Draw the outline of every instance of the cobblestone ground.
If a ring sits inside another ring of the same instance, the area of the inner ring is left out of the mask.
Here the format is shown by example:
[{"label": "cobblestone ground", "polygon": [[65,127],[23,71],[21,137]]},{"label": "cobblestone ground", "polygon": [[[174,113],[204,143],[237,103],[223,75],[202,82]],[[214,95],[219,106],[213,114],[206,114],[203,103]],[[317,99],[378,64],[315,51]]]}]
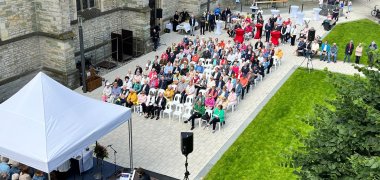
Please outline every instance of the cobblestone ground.
[{"label": "cobblestone ground", "polygon": [[[266,78],[250,91],[234,112],[228,112],[226,116],[226,124],[220,132],[213,133],[209,130],[197,127],[194,130],[194,151],[189,156],[189,163],[190,179],[197,177],[202,177],[201,171],[210,161],[214,157],[222,156],[220,152],[218,152],[239,128],[243,128],[242,124],[247,121],[251,122],[252,118],[248,118],[255,109],[260,108],[264,104],[261,104],[268,95],[283,79],[294,67],[300,66],[305,66],[306,62],[302,64],[303,58],[295,56],[294,52],[295,48],[288,45],[282,45],[281,47],[284,51],[284,58],[281,66],[265,77]],[[178,123],[178,118],[170,120],[166,117],[157,121],[143,118],[133,113],[133,155],[134,167],[142,167],[152,171],[170,176],[176,178],[182,179],[185,169],[184,165],[185,159],[180,150],[180,132],[190,130],[190,124]],[[125,167],[129,167],[128,138],[128,128],[126,123],[98,141],[103,145],[112,144],[118,152],[117,154],[118,164]],[[167,47],[162,45],[157,52],[152,52],[141,57],[135,59],[129,63],[103,76],[106,80],[112,80],[117,76],[123,77],[129,69],[134,70],[137,64],[144,66],[148,60],[152,59],[157,54],[161,54]],[[338,23],[364,18],[370,18],[370,11],[376,2],[367,3],[366,0],[359,0],[354,5],[354,9],[348,20],[341,18]],[[322,69],[327,68],[331,71],[347,74],[353,74],[358,72],[350,64],[339,62],[335,64],[322,62],[318,60],[313,60],[314,69]],[[313,21],[313,12],[310,10],[305,10],[305,16],[311,18],[310,27],[316,28],[316,34],[322,36],[326,33],[321,26],[322,20],[318,21]],[[169,45],[180,40],[184,36],[173,32],[162,36],[162,42]],[[98,88],[98,89],[84,95],[99,99],[103,88]],[[227,40],[228,38],[223,30],[223,34],[218,36],[213,33],[207,33],[205,37],[216,37]],[[108,162],[113,162],[113,156],[111,152]],[[290,17],[286,10],[286,14],[282,13],[282,17]],[[266,13],[265,20],[270,16]],[[81,92],[80,87],[76,91]],[[199,34],[199,30],[195,33]]]}]

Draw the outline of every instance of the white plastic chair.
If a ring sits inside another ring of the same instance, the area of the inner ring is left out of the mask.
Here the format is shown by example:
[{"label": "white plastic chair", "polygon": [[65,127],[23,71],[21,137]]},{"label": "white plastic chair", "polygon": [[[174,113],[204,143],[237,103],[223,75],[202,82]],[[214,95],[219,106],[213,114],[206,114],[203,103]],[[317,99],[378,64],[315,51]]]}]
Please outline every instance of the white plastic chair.
[{"label": "white plastic chair", "polygon": [[205,96],[206,94],[206,90],[204,89],[200,89],[199,92],[200,93]]},{"label": "white plastic chair", "polygon": [[182,116],[183,119],[189,119],[190,118],[192,114],[191,115],[192,107],[188,106],[186,107],[185,105],[185,110],[183,115]]},{"label": "white plastic chair", "polygon": [[205,62],[205,59],[204,58],[200,58],[199,60],[202,64],[203,66]]},{"label": "white plastic chair", "polygon": [[169,118],[170,121],[169,122],[170,124],[171,119],[171,115],[173,112],[172,107],[172,103],[170,102],[166,104],[166,107],[164,111],[162,111],[163,113],[162,117],[163,116],[164,119],[164,115],[167,114],[168,114]]},{"label": "white plastic chair", "polygon": [[[211,109],[207,109],[205,113],[208,113],[210,117],[210,121],[209,119],[210,122],[212,120],[213,110]],[[201,118],[200,117],[199,122],[200,120],[199,127],[201,127],[201,125],[204,121],[206,123],[206,127],[208,122],[206,121],[208,120],[205,120]]]},{"label": "white plastic chair", "polygon": [[184,106],[181,104],[177,104],[175,107],[175,111],[173,113],[173,118],[176,116],[178,116],[179,123],[181,121],[181,117],[183,109]]},{"label": "white plastic chair", "polygon": [[162,94],[166,91],[163,89],[159,89],[158,92],[158,94],[162,93]]},{"label": "white plastic chair", "polygon": [[193,105],[194,97],[192,94],[191,96],[187,96],[184,104],[185,107],[192,107]]},{"label": "white plastic chair", "polygon": [[212,64],[212,59],[206,59],[206,65],[208,65]]},{"label": "white plastic chair", "polygon": [[263,77],[260,73],[258,78],[261,80],[259,81],[263,81]]},{"label": "white plastic chair", "polygon": [[181,98],[181,94],[176,94],[174,97],[172,105],[176,106],[181,104],[180,101]]},{"label": "white plastic chair", "polygon": [[149,90],[149,94],[152,92],[155,96],[157,92],[157,89],[154,88],[150,88]]},{"label": "white plastic chair", "polygon": [[231,106],[231,104],[227,106],[227,110],[231,108],[231,109],[233,113],[236,108],[236,105],[238,104],[232,104]]}]

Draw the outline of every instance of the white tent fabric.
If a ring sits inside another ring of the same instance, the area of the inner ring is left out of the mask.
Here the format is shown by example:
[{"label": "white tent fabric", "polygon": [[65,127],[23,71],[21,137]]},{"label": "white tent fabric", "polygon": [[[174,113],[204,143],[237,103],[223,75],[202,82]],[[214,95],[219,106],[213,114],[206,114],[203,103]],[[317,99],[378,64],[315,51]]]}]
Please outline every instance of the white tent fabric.
[{"label": "white tent fabric", "polygon": [[0,155],[4,156],[45,172],[50,172],[75,155],[84,148],[92,144],[103,136],[130,119],[131,115],[130,109],[124,107],[102,102],[82,95],[71,90],[60,84],[41,72],[13,96],[0,105]]}]

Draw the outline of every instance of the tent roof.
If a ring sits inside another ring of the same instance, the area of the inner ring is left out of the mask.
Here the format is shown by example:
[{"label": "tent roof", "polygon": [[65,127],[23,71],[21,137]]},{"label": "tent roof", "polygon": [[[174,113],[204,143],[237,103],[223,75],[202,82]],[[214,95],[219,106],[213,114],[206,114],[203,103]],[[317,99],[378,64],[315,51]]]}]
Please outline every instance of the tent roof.
[{"label": "tent roof", "polygon": [[124,107],[102,102],[82,95],[69,89],[55,81],[41,72],[19,91],[5,102],[0,105],[0,154],[11,159],[18,161],[32,167],[46,172],[50,172],[88,146],[126,121],[130,119],[131,115],[130,109]]}]

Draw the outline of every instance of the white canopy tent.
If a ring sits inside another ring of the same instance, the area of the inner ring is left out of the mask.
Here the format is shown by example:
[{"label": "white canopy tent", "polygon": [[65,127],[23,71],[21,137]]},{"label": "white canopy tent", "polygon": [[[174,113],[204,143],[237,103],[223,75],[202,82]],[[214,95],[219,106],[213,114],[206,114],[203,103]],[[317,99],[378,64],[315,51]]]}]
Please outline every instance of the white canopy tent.
[{"label": "white canopy tent", "polygon": [[102,102],[82,95],[69,89],[55,81],[41,72],[35,77],[18,92],[16,94],[0,105],[0,155],[4,156],[45,172],[51,172],[66,161],[88,146],[92,144],[97,140],[131,118],[131,113],[130,109],[124,107]]}]

